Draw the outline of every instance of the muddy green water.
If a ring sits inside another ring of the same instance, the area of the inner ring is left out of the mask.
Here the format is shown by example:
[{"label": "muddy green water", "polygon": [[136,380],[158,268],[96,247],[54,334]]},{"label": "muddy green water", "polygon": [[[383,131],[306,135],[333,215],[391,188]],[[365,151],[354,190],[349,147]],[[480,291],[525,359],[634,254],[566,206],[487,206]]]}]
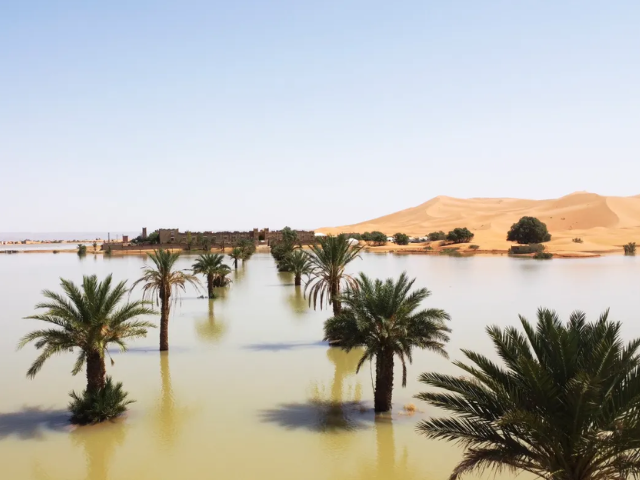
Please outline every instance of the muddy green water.
[{"label": "muddy green water", "polygon": [[[233,276],[234,284],[211,303],[190,290],[174,308],[170,324],[170,354],[158,354],[158,330],[133,343],[129,352],[112,354],[116,365],[108,367],[108,373],[123,383],[135,401],[125,419],[110,424],[74,429],[68,427],[66,411],[69,390],[84,388],[84,376],[70,376],[74,355],[68,354],[51,359],[33,381],[24,376],[36,353],[32,346],[16,352],[15,345],[24,333],[38,326],[38,322],[20,319],[32,313],[43,288],[58,289],[58,277],[80,280],[83,274],[114,275],[115,280],[136,280],[145,261],[142,257],[111,258],[44,255],[0,256],[0,478],[9,480],[240,479],[282,480],[289,479],[427,479],[446,479],[461,452],[451,444],[426,440],[415,432],[416,422],[439,412],[411,398],[423,388],[416,379],[423,370],[455,371],[449,361],[427,352],[416,352],[406,389],[394,389],[394,414],[376,420],[372,412],[372,390],[369,366],[354,374],[360,352],[344,353],[320,342],[326,311],[309,310],[300,290],[296,290],[289,274],[278,274],[270,255],[257,254]],[[565,317],[574,309],[584,309],[592,318],[609,306],[613,317],[625,322],[625,337],[640,337],[640,323],[637,318],[640,283],[638,259],[622,256],[593,259],[538,261],[495,257],[466,258],[367,254],[350,269],[379,277],[396,276],[404,270],[433,292],[427,306],[445,308],[452,316],[453,337],[448,349],[452,358],[460,358],[459,348],[471,348],[491,355],[491,347],[484,333],[485,324],[516,325],[518,313],[532,318],[538,305],[554,308]],[[420,411],[412,416],[402,414],[402,406],[413,401]],[[180,267],[187,268],[195,257],[183,256]]]}]

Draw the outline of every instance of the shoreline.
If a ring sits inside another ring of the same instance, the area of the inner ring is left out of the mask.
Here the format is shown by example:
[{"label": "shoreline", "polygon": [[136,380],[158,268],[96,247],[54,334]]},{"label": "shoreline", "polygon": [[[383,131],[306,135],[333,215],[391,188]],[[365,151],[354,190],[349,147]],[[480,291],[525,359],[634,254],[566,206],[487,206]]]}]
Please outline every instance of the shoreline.
[{"label": "shoreline", "polygon": [[[534,254],[510,254],[508,250],[502,249],[469,249],[467,244],[437,246],[431,250],[425,250],[426,244],[400,245],[389,244],[380,246],[364,245],[363,252],[382,254],[416,255],[461,256],[465,257],[476,256],[505,256],[528,258]],[[623,251],[617,249],[604,251],[548,251],[556,258],[596,258],[607,255],[624,255]],[[0,250],[0,255],[31,254],[37,253],[44,254],[67,254],[72,253],[77,255],[77,249],[28,249],[8,250]],[[135,250],[120,250],[112,251],[110,256],[128,256],[133,255],[142,256],[152,253],[155,249],[137,249]],[[191,250],[169,249],[173,251],[178,251],[184,254],[199,255],[206,252],[200,250]],[[94,255],[110,255],[102,250],[92,251],[88,250],[85,256]],[[270,253],[270,247],[264,246],[258,246],[257,253]],[[224,252],[220,249],[214,249],[210,252],[225,254],[231,251],[232,247],[225,247]]]}]

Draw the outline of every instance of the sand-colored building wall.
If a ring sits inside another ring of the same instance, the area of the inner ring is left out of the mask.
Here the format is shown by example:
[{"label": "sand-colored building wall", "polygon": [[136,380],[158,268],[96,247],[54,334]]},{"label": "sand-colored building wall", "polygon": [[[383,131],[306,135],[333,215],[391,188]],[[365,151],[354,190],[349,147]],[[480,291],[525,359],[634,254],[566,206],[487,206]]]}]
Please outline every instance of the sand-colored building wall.
[{"label": "sand-colored building wall", "polygon": [[[262,230],[255,228],[250,231],[228,231],[214,232],[210,231],[198,232],[182,232],[177,229],[158,229],[160,244],[180,244],[187,245],[189,233],[193,243],[197,243],[199,238],[207,239],[210,245],[231,245],[242,240],[248,240],[257,244],[262,240],[269,244],[282,239],[282,230],[272,231],[266,228]],[[315,242],[315,233],[312,231],[295,230],[298,236],[298,241],[303,244],[309,244]]]}]

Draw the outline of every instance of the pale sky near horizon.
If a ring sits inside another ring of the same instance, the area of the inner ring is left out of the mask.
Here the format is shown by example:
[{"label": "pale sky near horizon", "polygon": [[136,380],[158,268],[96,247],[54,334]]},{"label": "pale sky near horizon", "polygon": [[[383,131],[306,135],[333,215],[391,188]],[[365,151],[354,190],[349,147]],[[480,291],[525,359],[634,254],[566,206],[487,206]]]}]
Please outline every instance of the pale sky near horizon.
[{"label": "pale sky near horizon", "polygon": [[137,231],[141,226],[189,229],[312,228],[356,223],[417,205],[435,196],[553,198],[579,190],[621,196],[640,195],[640,1],[376,1],[326,0],[318,3],[297,0],[247,1],[0,1],[0,231]]}]

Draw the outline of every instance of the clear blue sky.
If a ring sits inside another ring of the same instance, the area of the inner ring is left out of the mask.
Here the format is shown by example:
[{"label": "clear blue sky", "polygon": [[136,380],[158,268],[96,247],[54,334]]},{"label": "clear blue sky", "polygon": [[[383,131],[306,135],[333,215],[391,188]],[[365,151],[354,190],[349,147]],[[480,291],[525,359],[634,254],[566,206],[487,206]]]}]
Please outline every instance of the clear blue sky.
[{"label": "clear blue sky", "polygon": [[97,231],[163,227],[230,229],[291,226],[312,228],[358,222],[421,203],[434,196],[550,198],[581,190],[617,195],[640,195],[640,1],[471,1],[284,0],[224,1],[2,1],[0,8],[0,231]]}]

